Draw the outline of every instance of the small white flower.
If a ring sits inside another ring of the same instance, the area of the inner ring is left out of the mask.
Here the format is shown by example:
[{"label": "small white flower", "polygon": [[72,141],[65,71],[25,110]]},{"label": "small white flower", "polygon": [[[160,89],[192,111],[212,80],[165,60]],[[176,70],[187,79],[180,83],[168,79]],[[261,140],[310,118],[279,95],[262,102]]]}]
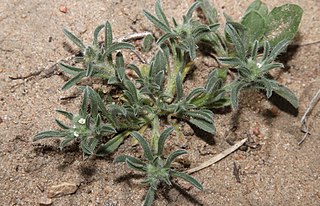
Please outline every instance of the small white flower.
[{"label": "small white flower", "polygon": [[73,129],[76,129],[76,125],[73,125]]},{"label": "small white flower", "polygon": [[73,133],[75,137],[79,137],[79,133],[75,131],[73,132],[75,133]]},{"label": "small white flower", "polygon": [[84,125],[86,122],[87,121],[83,118],[80,118],[78,121],[78,123]]},{"label": "small white flower", "polygon": [[262,66],[262,64],[260,63],[258,63],[256,64],[258,68],[261,68]]}]

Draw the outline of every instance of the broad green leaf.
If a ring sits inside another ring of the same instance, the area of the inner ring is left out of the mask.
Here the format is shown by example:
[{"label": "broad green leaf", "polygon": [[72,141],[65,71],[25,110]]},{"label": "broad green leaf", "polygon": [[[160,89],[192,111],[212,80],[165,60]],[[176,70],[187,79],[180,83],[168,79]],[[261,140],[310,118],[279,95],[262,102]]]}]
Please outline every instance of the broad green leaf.
[{"label": "broad green leaf", "polygon": [[294,38],[298,30],[299,25],[302,17],[303,12],[302,8],[297,5],[293,4],[286,4],[279,7],[276,7],[272,10],[268,16],[268,26],[266,34],[266,38],[270,43],[272,47],[274,46],[284,39],[291,40]]},{"label": "broad green leaf", "polygon": [[63,29],[64,34],[75,44],[83,51],[84,51],[86,47],[85,46],[81,40],[72,33],[66,29]]},{"label": "broad green leaf", "polygon": [[137,140],[140,144],[143,149],[145,158],[149,161],[152,161],[153,159],[153,155],[151,151],[150,147],[145,138],[141,136],[138,132],[134,131],[132,133],[131,131],[131,136],[132,136],[137,139]]},{"label": "broad green leaf", "polygon": [[173,177],[177,177],[181,178],[186,181],[188,182],[197,188],[197,189],[202,190],[203,190],[203,186],[195,179],[191,176],[182,172],[172,171],[170,173]]},{"label": "broad green leaf", "polygon": [[151,50],[153,42],[155,41],[155,39],[152,34],[148,34],[148,35],[144,37],[142,46],[142,50],[145,52],[147,52]]},{"label": "broad green leaf", "polygon": [[245,26],[246,29],[245,29],[244,33],[246,41],[245,45],[246,49],[249,49],[252,44],[253,46],[254,41],[256,40],[260,41],[264,35],[266,31],[266,24],[264,18],[256,11],[253,10],[249,12],[242,18],[241,24]]},{"label": "broad green leaf", "polygon": [[262,2],[260,1],[262,0],[256,0],[252,2],[247,9],[245,13],[246,14],[250,12],[251,11],[256,11],[264,18],[266,18],[268,14],[268,9],[266,4]]},{"label": "broad green leaf", "polygon": [[215,134],[216,130],[212,122],[207,122],[207,121],[200,119],[192,118],[188,121],[193,124],[199,128],[209,133],[214,134]]}]

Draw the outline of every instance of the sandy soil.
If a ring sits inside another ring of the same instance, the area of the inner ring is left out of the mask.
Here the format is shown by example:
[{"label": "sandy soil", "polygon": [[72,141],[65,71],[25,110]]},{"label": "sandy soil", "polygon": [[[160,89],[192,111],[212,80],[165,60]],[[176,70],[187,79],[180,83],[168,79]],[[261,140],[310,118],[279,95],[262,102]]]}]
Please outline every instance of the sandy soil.
[{"label": "sandy soil", "polygon": [[[68,147],[65,151],[58,151],[56,139],[32,143],[32,138],[37,132],[54,128],[55,109],[65,109],[69,111],[76,111],[81,97],[68,100],[60,99],[71,94],[73,90],[65,92],[60,90],[65,80],[59,73],[48,74],[48,68],[60,59],[71,55],[63,46],[66,40],[61,30],[67,27],[89,43],[94,28],[109,19],[113,26],[115,36],[145,31],[157,32],[143,16],[142,9],[153,11],[154,1],[145,0],[139,1],[121,0],[117,1],[105,0],[72,1],[52,0],[1,0],[0,7],[0,175],[0,205],[40,205],[52,201],[52,205],[70,206],[81,205],[119,205],[140,205],[145,195],[145,188],[139,185],[139,179],[129,178],[137,175],[123,165],[113,165],[112,160],[114,156],[84,161],[76,145]],[[251,98],[242,98],[240,111],[214,115],[218,132],[215,137],[206,137],[207,142],[194,135],[187,125],[183,125],[185,138],[175,141],[176,146],[183,144],[189,151],[189,155],[184,159],[191,168],[230,147],[230,143],[245,138],[250,138],[245,151],[238,150],[212,167],[193,174],[205,187],[204,191],[198,191],[182,181],[176,181],[174,188],[164,188],[159,191],[155,205],[320,205],[320,163],[319,159],[320,145],[320,106],[316,107],[309,119],[310,135],[299,147],[298,143],[304,135],[300,130],[300,119],[312,97],[320,87],[320,43],[308,44],[320,39],[320,4],[318,0],[268,0],[270,7],[288,2],[298,4],[305,10],[299,35],[286,60],[287,68],[276,73],[276,78],[295,92],[300,99],[300,111],[294,111],[287,105],[276,99],[266,100],[263,95],[251,92],[245,93]],[[223,11],[236,18],[240,16],[249,3],[245,1],[225,1],[213,0],[221,16]],[[51,199],[47,198],[49,187],[66,182],[75,183],[78,188],[74,194]],[[163,0],[163,6],[168,16],[173,16],[180,20],[179,14],[187,10],[192,1],[175,1]],[[207,59],[199,59],[196,75],[188,81],[190,87],[205,77]],[[137,150],[126,143],[119,149],[118,153],[133,153]],[[240,183],[233,173],[235,165],[239,168]],[[68,10],[66,14],[58,10],[61,5],[65,5]],[[237,126],[235,132],[230,132],[231,128]]]}]

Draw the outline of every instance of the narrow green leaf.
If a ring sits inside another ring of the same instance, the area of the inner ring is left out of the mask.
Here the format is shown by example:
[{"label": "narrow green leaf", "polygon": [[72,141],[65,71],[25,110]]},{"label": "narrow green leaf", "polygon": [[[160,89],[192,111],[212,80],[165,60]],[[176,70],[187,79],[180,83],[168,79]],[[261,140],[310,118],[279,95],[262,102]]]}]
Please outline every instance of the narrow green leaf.
[{"label": "narrow green leaf", "polygon": [[114,160],[113,162],[116,163],[121,163],[126,161],[126,159],[128,159],[132,162],[136,164],[145,165],[145,163],[139,159],[126,155],[119,155],[121,156],[117,156]]},{"label": "narrow green leaf", "polygon": [[149,188],[143,204],[143,206],[151,206],[153,202],[155,194],[155,190],[154,188],[150,186]]},{"label": "narrow green leaf", "polygon": [[293,92],[286,87],[282,85],[278,84],[278,87],[273,87],[273,91],[286,100],[295,108],[298,108],[299,106],[299,101],[298,99]]},{"label": "narrow green leaf", "polygon": [[63,129],[70,129],[70,127],[69,127],[59,120],[55,119],[55,121],[58,125],[60,127]]},{"label": "narrow green leaf", "polygon": [[204,109],[201,110],[191,111],[186,112],[185,115],[198,119],[204,120],[208,122],[209,123],[213,123],[213,115],[212,111]]},{"label": "narrow green leaf", "polygon": [[265,73],[275,68],[282,68],[285,66],[281,63],[271,63],[273,64],[269,64],[265,65],[262,67],[261,68],[263,72],[264,73]]},{"label": "narrow green leaf", "polygon": [[159,45],[163,44],[166,40],[171,38],[175,38],[176,35],[169,33],[167,33],[163,35],[157,40],[156,44]]},{"label": "narrow green leaf", "polygon": [[200,119],[192,118],[188,121],[193,124],[199,128],[209,133],[214,134],[215,134],[216,130],[212,122],[207,122],[207,121]]},{"label": "narrow green leaf", "polygon": [[264,48],[263,46],[264,49],[262,57],[261,62],[265,62],[265,61],[268,57],[270,53],[270,43],[267,41],[264,42]]},{"label": "narrow green leaf", "polygon": [[73,120],[74,115],[71,113],[66,111],[60,110],[54,110],[57,112],[61,114],[70,120]]},{"label": "narrow green leaf", "polygon": [[94,35],[93,41],[93,45],[95,45],[98,49],[99,47],[98,36],[100,32],[105,26],[104,24],[100,25],[94,30],[93,37]]},{"label": "narrow green leaf", "polygon": [[77,75],[72,78],[67,82],[66,82],[62,88],[62,90],[66,90],[77,84],[80,80],[86,76],[86,72],[84,71],[77,74]]},{"label": "narrow green leaf", "polygon": [[247,87],[247,84],[243,82],[237,82],[236,84],[232,85],[231,92],[231,97],[230,95],[232,109],[235,110],[237,110],[238,106],[238,95],[241,89],[243,89],[246,85]]},{"label": "narrow green leaf", "polygon": [[246,53],[245,48],[243,44],[242,40],[238,33],[234,27],[231,23],[227,23],[225,28],[226,32],[230,37],[232,42],[235,46],[235,47],[237,54],[237,56],[241,59],[239,60],[245,61],[246,57]]},{"label": "narrow green leaf", "polygon": [[67,144],[75,139],[75,137],[73,136],[69,136],[67,137],[60,142],[59,145],[59,149],[62,150]]},{"label": "narrow green leaf", "polygon": [[158,142],[158,155],[162,155],[164,147],[165,142],[169,135],[170,135],[174,128],[172,127],[168,127],[170,128],[165,129],[160,135]]},{"label": "narrow green leaf", "polygon": [[125,42],[118,42],[111,44],[106,50],[104,55],[107,56],[113,52],[118,50],[127,49],[134,50],[135,48],[132,44]]},{"label": "narrow green leaf", "polygon": [[69,65],[66,64],[62,62],[60,62],[59,65],[62,70],[66,73],[73,75],[76,75],[84,71],[83,69]]},{"label": "narrow green leaf", "polygon": [[147,18],[150,21],[157,27],[163,31],[167,33],[171,33],[171,31],[170,27],[166,25],[166,24],[162,22],[154,16],[148,12],[144,10],[144,14]]},{"label": "narrow green leaf", "polygon": [[193,12],[201,5],[201,2],[197,1],[193,3],[188,10],[186,16],[186,20],[189,21],[192,17]]},{"label": "narrow green leaf", "polygon": [[104,48],[107,49],[108,49],[112,44],[113,39],[112,30],[111,24],[107,21],[105,24],[105,33]]},{"label": "narrow green leaf", "polygon": [[182,172],[172,171],[170,173],[173,177],[177,177],[181,178],[186,181],[188,182],[197,188],[197,189],[202,190],[203,190],[203,187],[201,183],[200,183],[195,179],[191,176],[187,174]]},{"label": "narrow green leaf", "polygon": [[75,44],[83,51],[85,50],[85,46],[81,40],[72,33],[66,29],[63,29],[63,33]]},{"label": "narrow green leaf", "polygon": [[141,136],[138,132],[134,131],[132,133],[131,131],[131,136],[132,136],[137,139],[143,149],[145,158],[149,161],[152,161],[153,159],[154,158],[149,145],[145,139],[145,138]]},{"label": "narrow green leaf", "polygon": [[206,91],[205,88],[201,87],[200,87],[193,89],[189,94],[186,99],[186,101],[191,101],[192,99],[197,97],[202,94]]},{"label": "narrow green leaf", "polygon": [[86,117],[88,113],[87,109],[88,111],[88,102],[89,94],[88,89],[86,86],[85,89],[83,91],[83,96],[79,114],[84,117],[85,115]]},{"label": "narrow green leaf", "polygon": [[120,145],[123,141],[126,136],[127,136],[125,132],[124,132],[117,135],[110,140],[105,144],[101,145],[96,152],[96,155],[99,156],[104,156],[108,154],[113,153]]},{"label": "narrow green leaf", "polygon": [[160,0],[157,0],[155,6],[155,11],[157,16],[160,21],[164,23],[167,27],[169,27],[169,23],[166,16],[163,11],[160,3]]},{"label": "narrow green leaf", "polygon": [[181,74],[179,71],[176,77],[176,97],[177,101],[181,100],[183,96],[183,83],[182,81]]},{"label": "narrow green leaf", "polygon": [[140,70],[137,66],[133,64],[129,64],[127,67],[130,69],[131,69],[137,74],[139,78],[143,78],[142,74]]},{"label": "narrow green leaf", "polygon": [[209,23],[209,24],[213,24],[217,22],[217,13],[216,9],[212,6],[209,0],[197,0],[202,3],[200,6],[202,11],[203,11],[204,14]]},{"label": "narrow green leaf", "polygon": [[179,156],[187,153],[187,151],[185,150],[177,150],[173,152],[168,156],[168,158],[166,160],[164,167],[165,168],[170,168],[171,165],[174,160]]},{"label": "narrow green leaf", "polygon": [[109,134],[116,133],[117,132],[114,127],[113,127],[110,125],[102,125],[100,128],[100,132],[103,134]]},{"label": "narrow green leaf", "polygon": [[258,59],[257,58],[258,51],[259,47],[259,41],[257,40],[255,40],[251,49],[251,58],[254,60]]},{"label": "narrow green leaf", "polygon": [[271,54],[266,58],[265,63],[270,63],[274,60],[275,60],[278,55],[285,50],[290,43],[291,42],[286,39],[285,39],[281,41],[272,49],[273,50],[269,53]]},{"label": "narrow green leaf", "polygon": [[218,60],[220,64],[222,64],[234,66],[240,65],[242,64],[241,60],[237,57],[219,57]]},{"label": "narrow green leaf", "polygon": [[132,169],[143,172],[146,172],[146,169],[144,165],[138,164],[134,162],[132,162],[128,157],[125,161],[125,162],[128,166],[129,167]]},{"label": "narrow green leaf", "polygon": [[41,132],[36,135],[35,136],[33,139],[33,141],[35,141],[46,138],[55,137],[62,137],[66,136],[66,133],[62,131],[43,131],[45,132]]},{"label": "narrow green leaf", "polygon": [[92,62],[89,62],[87,66],[86,76],[88,77],[92,76],[93,71],[93,67]]}]

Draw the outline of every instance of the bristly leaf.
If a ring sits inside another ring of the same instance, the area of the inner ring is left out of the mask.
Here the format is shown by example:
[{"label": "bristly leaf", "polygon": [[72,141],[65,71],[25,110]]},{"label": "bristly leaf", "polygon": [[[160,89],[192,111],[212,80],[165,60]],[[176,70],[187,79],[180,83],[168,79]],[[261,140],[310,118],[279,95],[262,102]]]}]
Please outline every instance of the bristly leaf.
[{"label": "bristly leaf", "polygon": [[86,47],[85,46],[79,38],[75,36],[75,35],[66,29],[63,29],[64,34],[75,44],[83,51],[84,51]]},{"label": "bristly leaf", "polygon": [[73,120],[74,116],[72,113],[65,111],[61,110],[57,110],[55,111],[61,114],[70,120]]},{"label": "bristly leaf", "polygon": [[203,190],[203,186],[195,179],[189,175],[184,173],[175,171],[171,171],[170,175],[171,174],[174,177],[178,177],[183,179],[191,184],[200,190]]},{"label": "bristly leaf", "polygon": [[100,25],[95,29],[93,36],[94,37],[93,40],[93,45],[96,45],[94,46],[99,47],[98,36],[100,32],[105,26],[104,24]]},{"label": "bristly leaf", "polygon": [[93,66],[92,62],[89,62],[87,66],[87,70],[86,75],[88,77],[92,76],[93,70]]},{"label": "bristly leaf", "polygon": [[170,27],[166,25],[166,24],[162,22],[154,16],[148,12],[144,10],[144,14],[155,26],[159,28],[163,31],[167,33],[171,33],[171,31]]},{"label": "bristly leaf", "polygon": [[104,48],[106,49],[110,47],[112,43],[113,39],[112,29],[111,24],[107,21],[105,24],[105,33]]},{"label": "bristly leaf", "polygon": [[143,206],[151,206],[153,202],[155,194],[155,190],[154,188],[150,186],[149,188],[143,204]]},{"label": "bristly leaf", "polygon": [[110,140],[105,144],[101,145],[96,152],[96,156],[104,156],[113,152],[118,148],[123,141],[127,134],[128,133],[124,132],[117,135]]},{"label": "bristly leaf", "polygon": [[145,52],[149,52],[151,50],[153,42],[155,41],[155,39],[152,34],[148,34],[148,35],[144,37],[142,46],[142,50]]},{"label": "bristly leaf", "polygon": [[66,64],[62,62],[60,62],[59,65],[62,70],[66,73],[73,75],[75,75],[79,74],[79,73],[84,71],[83,69],[69,65]]},{"label": "bristly leaf", "polygon": [[227,23],[225,28],[226,32],[230,37],[232,41],[232,42],[235,46],[235,47],[237,54],[237,56],[241,59],[239,60],[245,61],[246,55],[246,53],[245,48],[243,44],[242,39],[232,24],[228,23]]},{"label": "bristly leaf", "polygon": [[265,63],[270,63],[274,60],[275,60],[278,55],[285,50],[290,43],[291,42],[286,39],[285,39],[281,41],[272,49],[273,50],[269,53],[271,54],[266,58]]},{"label": "bristly leaf", "polygon": [[131,132],[131,136],[132,136],[137,139],[143,149],[145,158],[149,161],[152,161],[153,159],[154,158],[149,145],[145,139],[145,138],[141,136],[138,132],[134,131],[135,132]]},{"label": "bristly leaf", "polygon": [[86,76],[86,71],[83,71],[79,73],[68,81],[69,82],[66,82],[62,88],[62,90],[66,90],[77,84],[80,80]]},{"label": "bristly leaf", "polygon": [[235,66],[236,65],[240,65],[242,64],[241,60],[237,57],[219,57],[218,59],[219,63],[227,65]]},{"label": "bristly leaf", "polygon": [[71,128],[69,127],[59,120],[55,119],[55,121],[58,125],[60,127],[63,129],[67,129]]},{"label": "bristly leaf", "polygon": [[113,162],[115,163],[119,163],[127,161],[125,160],[128,159],[132,162],[136,164],[144,165],[146,164],[142,161],[136,158],[126,155],[120,155],[122,156],[117,156],[114,160]]},{"label": "bristly leaf", "polygon": [[202,3],[200,6],[202,11],[203,11],[204,14],[209,23],[209,24],[213,24],[217,22],[217,13],[216,9],[212,6],[208,0],[197,0]]},{"label": "bristly leaf", "polygon": [[208,122],[209,123],[213,123],[213,117],[212,119],[213,114],[212,111],[204,109],[201,110],[191,111],[186,112],[185,115],[198,119],[204,120]]},{"label": "bristly leaf", "polygon": [[253,47],[251,49],[251,58],[254,60],[256,60],[258,52],[259,46],[259,41],[255,40],[253,44]]},{"label": "bristly leaf", "polygon": [[118,42],[114,43],[107,48],[105,52],[105,56],[107,56],[113,52],[117,51],[118,50],[127,49],[134,50],[135,48],[132,44],[125,42]]},{"label": "bristly leaf", "polygon": [[155,11],[158,18],[158,19],[168,27],[169,27],[169,23],[166,16],[163,11],[160,3],[160,0],[157,0],[155,6]]},{"label": "bristly leaf", "polygon": [[299,106],[299,101],[298,99],[293,92],[286,87],[282,85],[278,84],[278,86],[273,88],[273,91],[278,94],[278,95],[282,97],[290,103],[294,108],[298,108]]},{"label": "bristly leaf", "polygon": [[168,127],[170,128],[165,129],[160,135],[158,143],[158,148],[157,152],[158,151],[157,155],[160,155],[158,156],[162,155],[162,154],[164,147],[165,142],[168,136],[170,135],[174,128],[172,127]]},{"label": "bristly leaf", "polygon": [[136,170],[143,172],[146,172],[146,169],[144,165],[138,164],[134,162],[132,162],[128,157],[125,161],[128,166],[133,169]]},{"label": "bristly leaf", "polygon": [[215,134],[216,130],[212,122],[208,122],[202,119],[192,118],[188,121],[191,123],[201,129],[209,133],[214,134]]},{"label": "bristly leaf", "polygon": [[165,162],[164,168],[170,168],[171,165],[174,160],[179,156],[187,153],[187,151],[185,150],[177,150],[175,151],[169,155],[167,159],[166,160],[166,164]]},{"label": "bristly leaf", "polygon": [[186,20],[189,21],[192,17],[193,12],[201,5],[201,2],[197,1],[193,3],[188,10],[186,16]]},{"label": "bristly leaf", "polygon": [[179,71],[176,77],[176,92],[177,98],[176,96],[177,101],[181,100],[183,96],[183,84],[181,74]]},{"label": "bristly leaf", "polygon": [[33,141],[35,141],[46,138],[53,137],[62,137],[66,136],[66,133],[62,131],[43,131],[45,132],[41,132],[36,135],[33,139]]}]

